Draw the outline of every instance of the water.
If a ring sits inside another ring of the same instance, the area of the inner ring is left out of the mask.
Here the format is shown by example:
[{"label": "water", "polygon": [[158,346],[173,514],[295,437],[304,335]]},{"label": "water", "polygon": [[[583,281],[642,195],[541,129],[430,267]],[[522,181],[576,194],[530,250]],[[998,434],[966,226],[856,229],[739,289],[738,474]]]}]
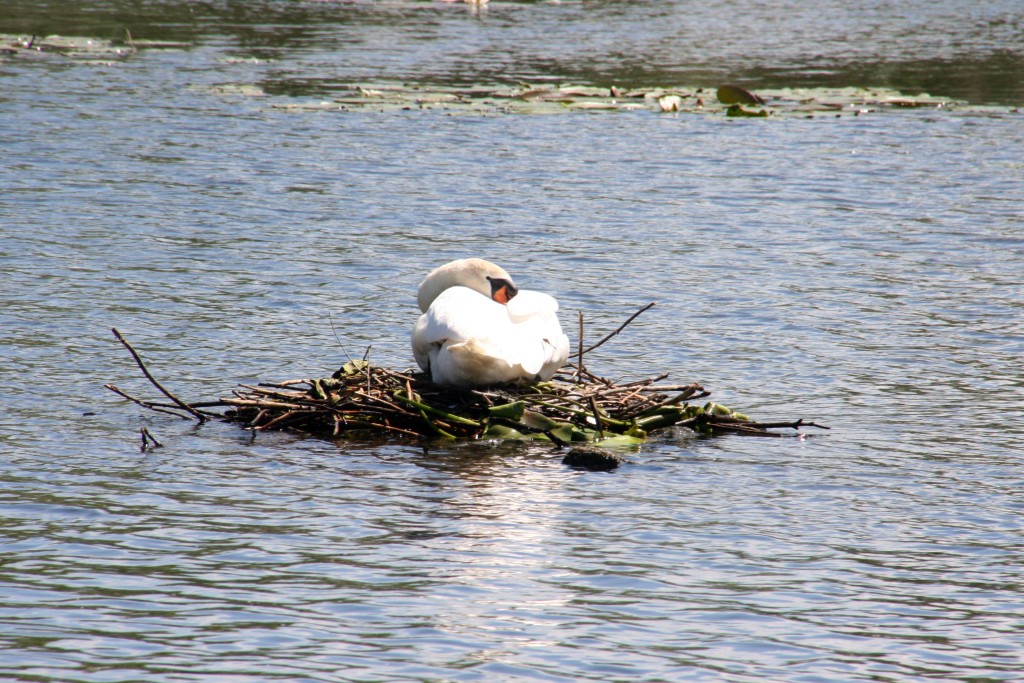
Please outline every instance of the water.
[{"label": "water", "polygon": [[[1024,240],[1020,220],[1024,127],[1014,73],[1020,20],[1006,3],[868,5],[841,23],[828,4],[787,9],[793,20],[767,31],[776,8],[675,3],[494,3],[480,16],[459,5],[403,3],[144,5],[125,15],[116,4],[18,6],[0,30],[112,36],[126,24],[137,39],[195,40],[190,49],[148,50],[123,63],[85,63],[44,57],[0,60],[2,336],[0,671],[10,681],[1003,681],[1022,677],[1022,528]],[[834,428],[804,439],[698,438],[682,430],[657,434],[613,474],[571,472],[546,446],[503,444],[330,443],[142,412],[102,388],[109,381],[141,396],[153,393],[108,329],[120,328],[163,382],[190,400],[224,395],[237,383],[323,374],[366,349],[383,365],[408,368],[415,287],[428,268],[467,253],[496,259],[524,285],[556,294],[570,323],[581,308],[595,340],[648,301],[659,302],[588,361],[603,375],[701,381],[728,405],[767,419],[809,418]],[[487,82],[515,66],[515,77],[665,84],[739,73],[751,87],[785,84],[785,73],[822,86],[874,72],[884,62],[939,83],[929,91],[1002,108],[890,112],[860,117],[742,121],[647,112],[553,116],[448,116],[441,112],[292,113],[273,105],[322,96],[352,81]],[[710,38],[739,16],[746,57]],[[707,42],[659,40],[693,24]],[[142,425],[166,445],[141,453]],[[230,94],[237,84],[259,84],[267,97]],[[968,94],[962,74],[972,70],[979,97]],[[849,42],[814,41],[843,30]]]}]

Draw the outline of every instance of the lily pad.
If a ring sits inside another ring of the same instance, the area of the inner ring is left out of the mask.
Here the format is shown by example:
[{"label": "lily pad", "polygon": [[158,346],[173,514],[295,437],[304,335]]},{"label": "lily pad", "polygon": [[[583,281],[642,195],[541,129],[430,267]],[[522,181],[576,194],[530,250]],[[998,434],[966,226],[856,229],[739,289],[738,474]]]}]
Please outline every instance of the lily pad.
[{"label": "lily pad", "polygon": [[[669,87],[630,89],[616,86],[605,88],[578,85],[522,84],[513,87],[480,85],[464,88],[381,83],[339,85],[336,96],[329,100],[306,101],[299,99],[271,98],[271,106],[292,111],[386,112],[434,109],[453,114],[491,115],[505,114],[534,115],[568,114],[582,112],[607,113],[646,111],[654,113],[695,114],[726,117],[788,118],[797,117],[860,115],[889,111],[923,109],[977,109],[965,103],[923,94],[914,96],[891,90],[856,88],[766,89],[756,94],[737,86],[725,85],[710,93],[699,87]],[[263,91],[254,88],[253,95]]]},{"label": "lily pad", "polygon": [[190,44],[165,41],[145,40],[135,40],[126,30],[124,39],[117,41],[86,36],[38,35],[22,35],[0,34],[0,54],[16,58],[72,60],[87,63],[102,61],[122,60],[135,54],[141,49],[177,49],[191,47]]},{"label": "lily pad", "polygon": [[725,114],[729,117],[744,117],[751,118],[766,117],[770,114],[764,109],[762,109],[755,111],[745,109],[739,104],[732,104],[727,109]]},{"label": "lily pad", "polygon": [[740,104],[755,105],[765,105],[765,100],[759,96],[743,88],[733,85],[723,85],[717,89],[716,95],[719,102],[726,105]]}]

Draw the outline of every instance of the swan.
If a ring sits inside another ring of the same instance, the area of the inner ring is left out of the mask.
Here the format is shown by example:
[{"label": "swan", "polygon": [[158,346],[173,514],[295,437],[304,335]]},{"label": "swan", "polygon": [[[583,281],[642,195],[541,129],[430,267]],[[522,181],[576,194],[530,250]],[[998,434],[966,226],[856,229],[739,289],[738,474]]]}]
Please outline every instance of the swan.
[{"label": "swan", "polygon": [[422,312],[412,332],[412,350],[420,369],[429,373],[435,383],[469,388],[522,380],[549,380],[568,358],[569,342],[557,319],[558,304],[554,298],[542,292],[518,289],[507,272],[495,264],[479,258],[468,258],[450,262],[431,271],[418,287],[418,304]]}]

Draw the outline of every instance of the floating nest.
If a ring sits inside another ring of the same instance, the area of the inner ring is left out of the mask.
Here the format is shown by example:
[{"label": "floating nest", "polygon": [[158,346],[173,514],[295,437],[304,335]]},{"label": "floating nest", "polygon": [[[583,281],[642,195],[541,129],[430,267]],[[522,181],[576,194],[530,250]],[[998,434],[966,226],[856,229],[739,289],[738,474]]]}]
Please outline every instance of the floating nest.
[{"label": "floating nest", "polygon": [[642,442],[649,432],[672,426],[684,426],[705,434],[735,432],[765,435],[773,429],[809,426],[806,422],[761,423],[717,403],[703,401],[711,394],[699,384],[674,385],[665,383],[666,375],[618,384],[570,364],[554,381],[469,390],[436,385],[423,373],[397,372],[360,360],[347,362],[329,378],[294,380],[275,384],[243,385],[217,403],[228,408],[221,417],[258,431],[280,429],[327,437],[378,435],[419,438],[438,437],[449,439],[543,439],[562,445],[583,443],[618,444]]},{"label": "floating nest", "polygon": [[[484,389],[461,389],[434,384],[426,374],[411,371],[399,372],[372,364],[366,358],[348,361],[329,377],[240,386],[218,400],[188,403],[176,397],[153,377],[135,350],[115,328],[114,336],[127,348],[146,377],[170,402],[148,401],[135,398],[109,383],[106,388],[146,408],[204,422],[212,418],[237,423],[254,432],[280,430],[326,438],[479,439],[547,440],[561,446],[640,444],[651,432],[670,427],[685,427],[705,435],[725,433],[772,436],[803,427],[828,428],[806,421],[762,422],[707,399],[711,393],[699,384],[667,384],[667,374],[618,384],[585,369],[582,352],[549,382],[512,384]],[[143,447],[160,444],[143,428]],[[588,351],[592,350],[622,329],[645,308]]]}]

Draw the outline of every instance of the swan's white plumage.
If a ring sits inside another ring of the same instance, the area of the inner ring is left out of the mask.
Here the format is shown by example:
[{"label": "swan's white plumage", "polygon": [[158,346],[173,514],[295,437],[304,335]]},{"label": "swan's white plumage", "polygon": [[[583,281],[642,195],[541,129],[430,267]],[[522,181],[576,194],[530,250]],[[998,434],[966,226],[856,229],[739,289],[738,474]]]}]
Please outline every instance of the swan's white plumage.
[{"label": "swan's white plumage", "polygon": [[541,292],[521,290],[505,305],[491,298],[491,280],[496,279],[513,283],[508,274],[496,265],[480,259],[465,259],[449,263],[431,272],[420,285],[418,299],[422,314],[412,333],[412,350],[419,366],[437,383],[465,387],[473,387],[519,380],[549,379],[568,358],[569,343],[557,319],[558,304],[554,298]]}]

